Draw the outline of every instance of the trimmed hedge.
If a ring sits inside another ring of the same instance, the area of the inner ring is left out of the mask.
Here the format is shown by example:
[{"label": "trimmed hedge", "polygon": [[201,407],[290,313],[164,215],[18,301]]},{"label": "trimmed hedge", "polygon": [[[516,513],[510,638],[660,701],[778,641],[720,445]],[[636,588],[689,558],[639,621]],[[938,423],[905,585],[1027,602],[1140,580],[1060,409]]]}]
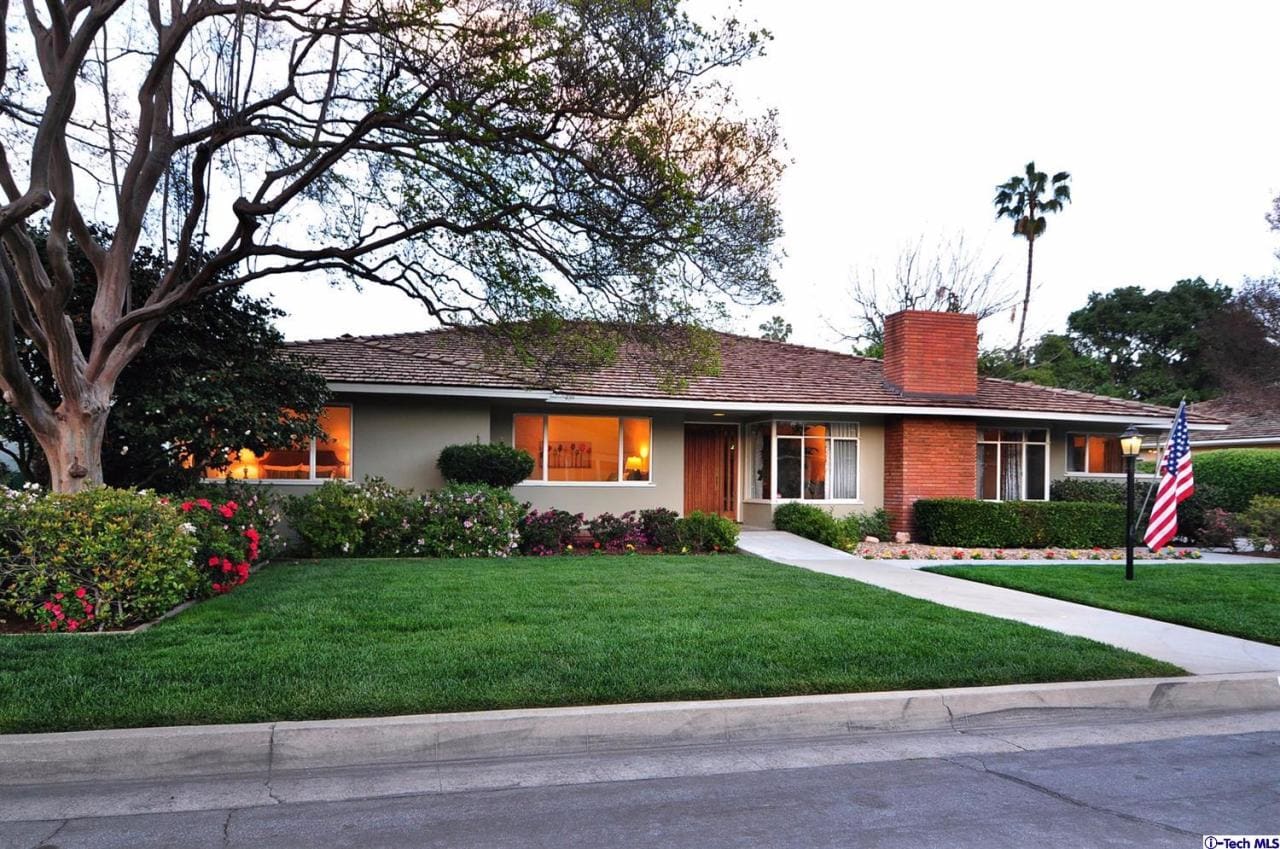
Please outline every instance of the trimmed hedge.
[{"label": "trimmed hedge", "polygon": [[448,446],[441,451],[437,464],[444,478],[451,483],[470,484],[480,484],[509,489],[529,478],[534,468],[534,460],[528,452],[498,443],[468,443]]},{"label": "trimmed hedge", "polygon": [[1194,474],[1198,491],[1203,484],[1215,490],[1215,503],[1205,504],[1206,509],[1220,508],[1236,514],[1245,511],[1256,496],[1280,496],[1280,451],[1265,449],[1227,449],[1197,453],[1194,458]]},{"label": "trimmed hedge", "polygon": [[915,502],[915,521],[922,541],[927,544],[962,547],[1029,548],[1059,547],[1076,548],[1123,546],[1125,542],[1123,506],[1097,502],[1034,502],[1022,501],[992,502],[969,499],[926,499]]},{"label": "trimmed hedge", "polygon": [[[1115,481],[1071,477],[1052,481],[1050,485],[1050,500],[1054,502],[1093,502],[1125,504],[1126,496],[1126,483]],[[1138,493],[1143,493],[1143,481],[1139,485]]]},{"label": "trimmed hedge", "polygon": [[838,546],[840,539],[839,528],[831,513],[817,506],[795,502],[781,504],[775,509],[773,518],[774,526],[777,530],[789,532],[828,546]]}]

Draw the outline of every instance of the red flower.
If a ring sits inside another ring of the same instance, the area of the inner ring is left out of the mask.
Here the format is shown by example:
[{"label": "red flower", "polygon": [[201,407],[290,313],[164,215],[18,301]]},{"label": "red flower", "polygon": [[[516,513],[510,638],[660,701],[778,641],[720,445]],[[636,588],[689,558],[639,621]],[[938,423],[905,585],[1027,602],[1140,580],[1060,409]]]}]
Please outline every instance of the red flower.
[{"label": "red flower", "polygon": [[223,518],[230,519],[235,515],[235,511],[229,503],[218,508],[218,511]]},{"label": "red flower", "polygon": [[64,597],[64,593],[59,592],[54,594],[53,598],[57,600],[62,600]]},{"label": "red flower", "polygon": [[92,619],[92,613],[94,608],[92,604],[86,602],[82,604],[84,612],[87,616],[87,618]]},{"label": "red flower", "polygon": [[198,499],[195,503],[202,508],[208,510],[212,510],[212,505],[210,501],[202,498],[203,499]]},{"label": "red flower", "polygon": [[221,562],[218,556],[215,555],[210,557],[209,562],[209,566],[216,566]]},{"label": "red flower", "polygon": [[70,619],[67,624],[68,624],[68,630],[73,631],[77,630],[79,626],[78,620]]},{"label": "red flower", "polygon": [[83,599],[87,594],[86,589],[82,587],[75,589],[75,597],[79,599]]},{"label": "red flower", "polygon": [[186,501],[181,504],[181,510],[185,513],[190,512],[194,505],[192,501]]},{"label": "red flower", "polygon": [[49,631],[56,631],[58,627],[58,621],[53,622],[49,623]]}]

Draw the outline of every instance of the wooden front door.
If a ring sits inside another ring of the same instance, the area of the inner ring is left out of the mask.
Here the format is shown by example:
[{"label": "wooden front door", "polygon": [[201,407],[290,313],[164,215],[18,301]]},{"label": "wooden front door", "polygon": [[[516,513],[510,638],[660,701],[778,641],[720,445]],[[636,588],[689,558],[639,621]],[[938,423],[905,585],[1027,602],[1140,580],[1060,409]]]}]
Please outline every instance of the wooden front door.
[{"label": "wooden front door", "polygon": [[738,501],[738,466],[737,453],[738,427],[734,425],[686,424],[684,436],[684,468],[685,484],[684,515],[696,511],[716,513],[736,521]]}]

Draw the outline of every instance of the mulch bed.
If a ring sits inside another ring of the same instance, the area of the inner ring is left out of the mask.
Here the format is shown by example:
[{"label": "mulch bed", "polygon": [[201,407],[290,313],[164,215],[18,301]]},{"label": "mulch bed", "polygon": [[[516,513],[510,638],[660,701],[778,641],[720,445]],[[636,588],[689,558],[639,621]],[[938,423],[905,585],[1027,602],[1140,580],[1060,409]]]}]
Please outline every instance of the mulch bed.
[{"label": "mulch bed", "polygon": [[[1029,549],[1013,548],[1007,549],[972,547],[965,548],[881,542],[877,543],[863,543],[849,550],[851,554],[868,559],[889,559],[954,561],[959,560],[992,561],[1045,560],[1112,562],[1125,560],[1124,548],[1091,548],[1081,549],[1051,548]],[[1135,560],[1196,560],[1201,558],[1200,550],[1192,548],[1166,548],[1155,554],[1143,547],[1135,548]]]}]

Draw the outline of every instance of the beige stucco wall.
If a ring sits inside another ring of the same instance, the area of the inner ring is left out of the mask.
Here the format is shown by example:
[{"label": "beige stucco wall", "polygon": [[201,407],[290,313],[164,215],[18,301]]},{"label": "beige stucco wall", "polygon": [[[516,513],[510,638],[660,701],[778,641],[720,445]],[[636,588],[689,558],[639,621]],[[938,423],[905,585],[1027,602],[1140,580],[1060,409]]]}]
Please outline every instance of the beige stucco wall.
[{"label": "beige stucco wall", "polygon": [[[490,440],[490,403],[485,400],[460,400],[428,396],[342,395],[333,400],[352,406],[352,477],[357,482],[368,476],[381,476],[394,486],[411,488],[419,492],[439,488],[444,482],[436,466],[440,451],[450,444]],[[315,489],[316,484],[285,481],[263,482],[286,495],[302,495]]]},{"label": "beige stucco wall", "polygon": [[563,483],[521,484],[512,489],[516,498],[540,510],[554,508],[592,516],[605,512],[619,514],[627,511],[663,507],[683,513],[683,438],[684,416],[681,412],[637,410],[618,411],[557,405],[553,407],[525,404],[521,405],[495,405],[491,412],[490,427],[492,441],[511,445],[513,437],[513,417],[515,413],[548,413],[564,415],[617,415],[648,417],[652,419],[651,482],[581,484]]}]

